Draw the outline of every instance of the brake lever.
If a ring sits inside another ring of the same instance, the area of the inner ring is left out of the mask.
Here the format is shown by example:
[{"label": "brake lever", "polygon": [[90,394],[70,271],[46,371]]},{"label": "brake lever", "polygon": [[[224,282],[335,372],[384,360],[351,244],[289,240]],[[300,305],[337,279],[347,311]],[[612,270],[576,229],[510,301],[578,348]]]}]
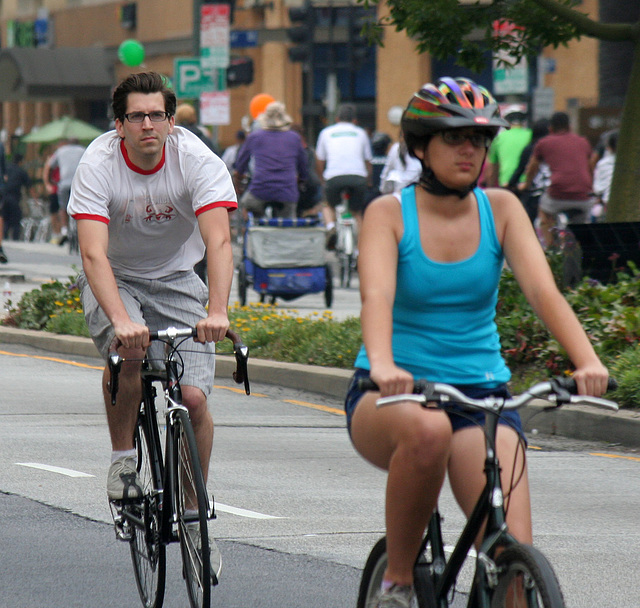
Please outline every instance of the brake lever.
[{"label": "brake lever", "polygon": [[246,395],[250,395],[250,386],[248,374],[248,362],[249,348],[245,345],[237,334],[231,330],[227,330],[226,337],[233,341],[233,346],[236,362],[236,369],[232,374],[234,381],[238,384],[244,383],[244,387]]},{"label": "brake lever", "polygon": [[122,365],[123,359],[117,351],[117,346],[119,342],[118,338],[114,338],[110,346],[107,360],[110,374],[109,386],[111,397],[111,405],[116,406],[116,398],[119,386],[119,374]]}]

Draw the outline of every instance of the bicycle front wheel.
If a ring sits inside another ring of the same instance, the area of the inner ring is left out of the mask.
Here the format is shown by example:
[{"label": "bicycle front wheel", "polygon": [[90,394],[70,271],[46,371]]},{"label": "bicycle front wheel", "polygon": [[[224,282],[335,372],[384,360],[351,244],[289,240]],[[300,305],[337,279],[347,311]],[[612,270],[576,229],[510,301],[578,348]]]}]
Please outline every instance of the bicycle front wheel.
[{"label": "bicycle front wheel", "polygon": [[211,587],[210,558],[210,549],[208,535],[208,503],[205,484],[196,444],[194,432],[187,411],[178,410],[174,423],[174,462],[175,504],[183,565],[183,571],[190,602],[191,608],[209,608]]},{"label": "bicycle front wheel", "polygon": [[559,584],[552,567],[544,555],[536,549],[528,545],[515,545],[508,548],[497,557],[496,564],[498,571],[498,582],[494,592],[491,604],[491,608],[564,608],[565,604]]},{"label": "bicycle front wheel", "polygon": [[133,533],[130,543],[130,548],[135,577],[140,597],[145,608],[160,608],[163,603],[165,587],[166,559],[166,548],[160,538],[161,507],[159,503],[160,472],[157,460],[150,447],[153,443],[148,436],[153,430],[145,423],[144,414],[141,414],[136,430],[135,441],[138,461],[137,465],[139,481],[143,490],[143,497],[141,502],[127,506],[127,511],[134,515],[137,521],[131,523]]},{"label": "bicycle front wheel", "polygon": [[[385,571],[386,571],[388,560],[386,544],[386,537],[382,537],[374,546],[369,555],[362,574],[357,603],[357,608],[370,608],[377,605],[377,600],[380,592]],[[411,608],[431,608],[433,605],[428,598],[423,596],[420,592],[421,586],[416,578],[414,582],[416,594],[411,603]],[[416,577],[419,572],[416,569]]]}]

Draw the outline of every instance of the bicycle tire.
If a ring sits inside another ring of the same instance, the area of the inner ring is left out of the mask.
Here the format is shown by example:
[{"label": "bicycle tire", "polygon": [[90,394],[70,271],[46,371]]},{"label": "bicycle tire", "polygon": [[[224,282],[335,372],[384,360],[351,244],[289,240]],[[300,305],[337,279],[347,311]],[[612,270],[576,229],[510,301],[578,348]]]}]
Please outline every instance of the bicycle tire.
[{"label": "bicycle tire", "polygon": [[210,608],[211,579],[208,528],[208,500],[193,428],[187,412],[178,409],[174,422],[173,471],[174,496],[183,566],[183,574],[186,584],[191,608]]},{"label": "bicycle tire", "polygon": [[143,490],[143,498],[139,505],[128,507],[139,509],[138,520],[144,522],[144,527],[132,525],[133,535],[130,544],[131,555],[138,592],[145,608],[161,608],[164,599],[166,570],[166,547],[160,537],[161,515],[160,495],[160,472],[150,446],[156,444],[157,436],[154,441],[149,436],[152,431],[145,418],[145,414],[141,413],[136,429],[135,442],[138,459],[137,467],[139,480]]},{"label": "bicycle tire", "polygon": [[247,299],[247,287],[248,283],[247,274],[244,263],[244,261],[241,261],[238,267],[238,292],[239,302],[241,306],[245,306]]},{"label": "bicycle tire", "polygon": [[[359,592],[357,602],[357,608],[373,608],[376,603],[382,583],[384,574],[386,570],[388,561],[386,545],[386,537],[382,537],[374,546],[369,555],[364,568],[360,583]],[[426,577],[426,571],[416,567],[414,573],[417,578],[414,581],[414,586],[416,590],[416,594],[411,603],[411,608],[430,608],[434,607],[433,601],[421,596],[419,590],[424,589],[422,578],[423,572]]]},{"label": "bicycle tire", "polygon": [[379,592],[388,561],[386,545],[386,537],[381,537],[374,546],[368,556],[361,578],[357,603],[357,608],[370,608],[375,605],[375,601]]},{"label": "bicycle tire", "polygon": [[519,544],[506,549],[496,558],[496,565],[498,569],[498,581],[491,600],[491,608],[513,608],[517,607],[534,608],[565,608],[562,592],[553,568],[545,556],[538,550],[531,546]]},{"label": "bicycle tire", "polygon": [[331,308],[333,301],[333,277],[331,267],[328,263],[325,267],[325,289],[324,293],[325,297],[325,304],[327,308]]}]

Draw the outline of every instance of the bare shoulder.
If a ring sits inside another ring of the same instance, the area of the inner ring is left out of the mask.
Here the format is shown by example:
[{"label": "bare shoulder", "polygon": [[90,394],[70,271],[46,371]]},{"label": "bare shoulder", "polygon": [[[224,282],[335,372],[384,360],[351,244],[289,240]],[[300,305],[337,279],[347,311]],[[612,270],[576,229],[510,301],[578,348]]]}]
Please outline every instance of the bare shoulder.
[{"label": "bare shoulder", "polygon": [[383,216],[396,216],[401,217],[401,204],[399,198],[392,194],[387,194],[375,198],[366,207],[365,217],[375,215],[376,217]]},{"label": "bare shoulder", "polygon": [[393,231],[396,235],[401,234],[403,225],[401,204],[398,198],[392,194],[388,194],[375,198],[372,202],[367,205],[364,215],[362,231],[368,233],[375,233],[379,235],[383,232],[388,231]]},{"label": "bare shoulder", "polygon": [[521,202],[515,194],[508,190],[503,188],[487,188],[485,192],[491,204],[494,214],[503,215],[523,211],[523,206]]},{"label": "bare shoulder", "polygon": [[508,226],[529,226],[530,222],[523,205],[516,195],[510,191],[502,188],[488,188],[485,191],[490,203],[494,217],[494,221],[502,243],[504,234]]}]

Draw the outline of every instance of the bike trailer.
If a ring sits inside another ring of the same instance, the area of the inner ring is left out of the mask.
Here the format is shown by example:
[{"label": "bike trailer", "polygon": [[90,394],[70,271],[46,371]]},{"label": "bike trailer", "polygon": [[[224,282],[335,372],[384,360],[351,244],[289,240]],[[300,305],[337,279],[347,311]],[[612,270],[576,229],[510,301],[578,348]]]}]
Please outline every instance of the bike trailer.
[{"label": "bike trailer", "polygon": [[300,218],[294,219],[270,218],[250,221],[245,234],[244,258],[239,270],[239,285],[241,305],[246,301],[246,285],[251,284],[256,292],[273,300],[277,297],[287,300],[293,299],[309,293],[325,292],[328,308],[332,298],[331,273],[326,260],[325,242],[326,231],[318,218]]}]

